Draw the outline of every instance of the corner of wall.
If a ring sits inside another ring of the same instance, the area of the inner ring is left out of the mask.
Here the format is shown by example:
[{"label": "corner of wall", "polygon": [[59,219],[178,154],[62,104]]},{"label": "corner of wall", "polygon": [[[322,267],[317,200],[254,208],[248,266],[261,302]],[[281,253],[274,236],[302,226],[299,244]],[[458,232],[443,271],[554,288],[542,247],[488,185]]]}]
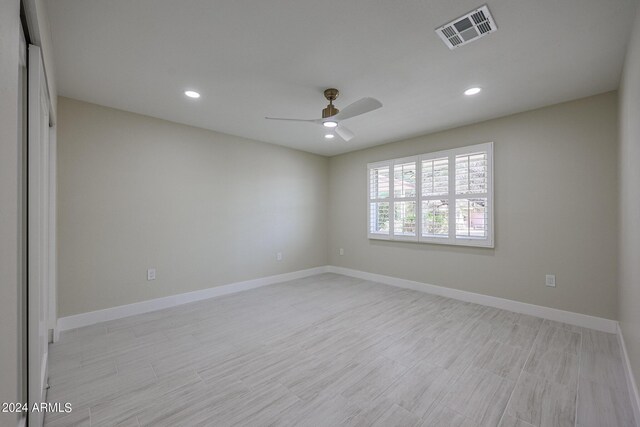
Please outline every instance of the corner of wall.
[{"label": "corner of wall", "polygon": [[636,422],[640,424],[640,399],[636,385],[640,380],[640,319],[638,304],[640,298],[640,265],[636,262],[640,255],[640,226],[636,220],[640,215],[640,190],[637,185],[640,180],[640,172],[637,167],[640,156],[640,124],[637,119],[640,114],[640,81],[637,77],[640,73],[640,7],[638,7],[631,36],[629,42],[619,92],[620,96],[619,101],[620,114],[619,127],[619,215],[618,300],[620,328],[619,335],[625,358],[630,395],[634,399]]}]

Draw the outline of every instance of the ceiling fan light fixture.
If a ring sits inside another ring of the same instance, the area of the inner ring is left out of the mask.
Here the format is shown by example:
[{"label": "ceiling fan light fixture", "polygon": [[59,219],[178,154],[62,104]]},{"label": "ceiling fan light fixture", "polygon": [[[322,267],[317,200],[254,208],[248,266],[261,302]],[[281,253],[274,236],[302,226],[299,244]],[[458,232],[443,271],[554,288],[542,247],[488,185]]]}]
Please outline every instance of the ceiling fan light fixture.
[{"label": "ceiling fan light fixture", "polygon": [[475,95],[481,92],[482,90],[482,88],[478,87],[473,87],[466,89],[464,92],[465,95],[470,96]]},{"label": "ceiling fan light fixture", "polygon": [[324,138],[325,137],[327,139],[332,139],[336,136],[334,134],[328,133],[330,134],[325,134]]},{"label": "ceiling fan light fixture", "polygon": [[323,126],[329,128],[334,128],[338,126],[338,123],[335,121],[328,120],[323,122]]}]

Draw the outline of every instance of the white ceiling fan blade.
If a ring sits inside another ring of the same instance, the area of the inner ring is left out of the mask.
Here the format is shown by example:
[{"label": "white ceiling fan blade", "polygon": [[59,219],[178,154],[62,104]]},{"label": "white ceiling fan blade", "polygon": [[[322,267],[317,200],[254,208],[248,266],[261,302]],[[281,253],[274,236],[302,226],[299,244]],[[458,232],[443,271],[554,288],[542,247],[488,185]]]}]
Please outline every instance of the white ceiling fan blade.
[{"label": "white ceiling fan blade", "polygon": [[382,107],[382,103],[376,99],[367,97],[368,98],[363,98],[347,106],[334,116],[331,117],[337,121],[344,120],[349,119],[349,118],[364,114]]},{"label": "white ceiling fan blade", "polygon": [[307,122],[316,122],[319,120],[317,119],[303,119],[285,118],[281,118],[265,117],[265,119],[270,120],[288,121]]},{"label": "white ceiling fan blade", "polygon": [[347,142],[352,139],[355,135],[353,132],[341,125],[339,125],[335,130],[336,134],[338,134],[343,140]]}]

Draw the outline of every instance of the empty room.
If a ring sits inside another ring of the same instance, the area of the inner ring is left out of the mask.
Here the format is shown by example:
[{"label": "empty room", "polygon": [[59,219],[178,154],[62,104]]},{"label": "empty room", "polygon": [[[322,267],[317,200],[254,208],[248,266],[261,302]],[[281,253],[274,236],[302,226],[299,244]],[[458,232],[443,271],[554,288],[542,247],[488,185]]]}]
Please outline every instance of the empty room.
[{"label": "empty room", "polygon": [[224,0],[2,0],[0,10],[0,426],[175,426],[640,427],[640,2],[636,0],[341,1]]}]

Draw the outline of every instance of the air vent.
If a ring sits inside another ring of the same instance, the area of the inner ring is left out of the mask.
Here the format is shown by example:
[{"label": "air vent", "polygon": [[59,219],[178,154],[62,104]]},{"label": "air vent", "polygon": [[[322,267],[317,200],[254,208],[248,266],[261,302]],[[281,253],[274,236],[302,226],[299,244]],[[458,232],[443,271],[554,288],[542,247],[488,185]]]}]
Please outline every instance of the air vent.
[{"label": "air vent", "polygon": [[437,29],[436,32],[448,47],[452,49],[462,46],[497,30],[497,27],[490,13],[487,5],[472,11]]}]

